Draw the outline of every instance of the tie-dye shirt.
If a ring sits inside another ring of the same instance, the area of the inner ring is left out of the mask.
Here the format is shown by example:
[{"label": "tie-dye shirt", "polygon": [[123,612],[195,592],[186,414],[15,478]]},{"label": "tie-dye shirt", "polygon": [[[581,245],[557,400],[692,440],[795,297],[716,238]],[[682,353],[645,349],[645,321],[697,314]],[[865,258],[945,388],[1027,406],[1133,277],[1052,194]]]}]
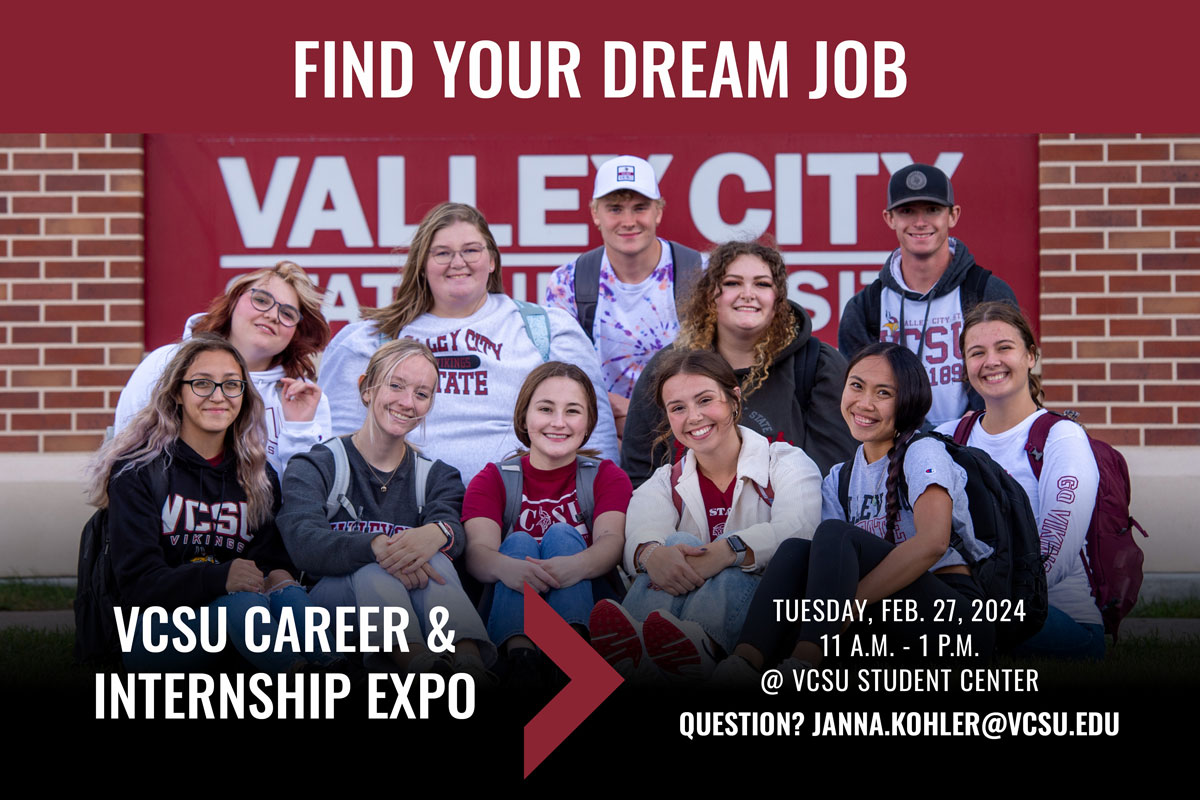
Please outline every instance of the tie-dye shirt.
[{"label": "tie-dye shirt", "polygon": [[[637,284],[627,284],[618,280],[605,253],[601,262],[598,299],[594,321],[594,346],[601,362],[602,375],[608,391],[630,398],[637,379],[653,354],[671,344],[677,336],[679,328],[673,289],[673,268],[670,245],[660,238],[661,251],[660,260],[647,279]],[[545,302],[546,306],[562,308],[578,320],[575,293],[575,261],[555,269],[547,288]]]}]

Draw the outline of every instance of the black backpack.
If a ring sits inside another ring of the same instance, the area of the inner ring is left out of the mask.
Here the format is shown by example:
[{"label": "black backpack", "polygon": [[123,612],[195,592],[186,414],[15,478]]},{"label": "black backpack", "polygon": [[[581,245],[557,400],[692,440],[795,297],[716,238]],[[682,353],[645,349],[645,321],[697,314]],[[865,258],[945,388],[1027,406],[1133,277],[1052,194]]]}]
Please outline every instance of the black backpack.
[{"label": "black backpack", "polygon": [[[977,448],[957,444],[950,436],[933,432],[917,434],[913,440],[930,437],[942,443],[951,457],[966,473],[966,492],[975,535],[978,540],[992,547],[994,552],[982,561],[973,561],[957,534],[952,533],[951,544],[964,558],[988,600],[1011,600],[1015,606],[1020,600],[1025,619],[1012,619],[996,624],[997,647],[1010,649],[1039,631],[1044,625],[1048,609],[1046,577],[1041,556],[1037,523],[1027,495],[1021,485],[985,452]],[[838,497],[848,520],[848,490],[853,459],[844,463],[839,476]],[[907,507],[907,484],[902,469],[899,490],[901,502]],[[963,609],[964,614],[971,614],[974,609]]]},{"label": "black backpack", "polygon": [[[97,510],[85,524],[81,533],[77,571],[77,591],[74,603],[75,629],[75,643],[74,654],[77,661],[98,666],[115,666],[121,663],[121,651],[117,632],[114,609],[120,602],[119,591],[110,553],[111,539],[108,528],[108,509],[102,508]],[[156,498],[165,495],[167,488],[167,472],[155,464],[150,466],[152,496]]]},{"label": "black backpack", "polygon": [[[594,317],[599,293],[599,278],[604,246],[600,246],[579,256],[575,263],[574,287],[578,322],[590,341],[594,341],[593,336]],[[674,274],[673,279],[673,289],[677,310],[702,270],[702,258],[699,252],[675,242],[668,242],[671,251]]]}]

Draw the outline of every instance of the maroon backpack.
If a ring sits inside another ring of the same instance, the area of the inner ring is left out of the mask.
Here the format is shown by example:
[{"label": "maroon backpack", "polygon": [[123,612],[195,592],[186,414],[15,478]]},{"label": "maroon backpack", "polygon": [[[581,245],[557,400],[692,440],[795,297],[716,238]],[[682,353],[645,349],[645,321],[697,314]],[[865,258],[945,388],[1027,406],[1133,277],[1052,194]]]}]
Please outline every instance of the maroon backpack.
[{"label": "maroon backpack", "polygon": [[[1099,480],[1096,501],[1081,555],[1096,603],[1101,612],[1106,632],[1117,638],[1119,624],[1136,603],[1143,578],[1143,554],[1131,533],[1134,526],[1147,538],[1146,532],[1129,513],[1131,490],[1127,464],[1122,455],[1112,446],[1089,436],[1088,440],[1098,468]],[[1050,429],[1061,420],[1077,421],[1077,412],[1069,411],[1064,413],[1050,412],[1040,416],[1031,427],[1025,448],[1034,477],[1040,479],[1043,455]],[[982,412],[972,411],[961,419],[954,435],[955,441],[964,445]]]}]

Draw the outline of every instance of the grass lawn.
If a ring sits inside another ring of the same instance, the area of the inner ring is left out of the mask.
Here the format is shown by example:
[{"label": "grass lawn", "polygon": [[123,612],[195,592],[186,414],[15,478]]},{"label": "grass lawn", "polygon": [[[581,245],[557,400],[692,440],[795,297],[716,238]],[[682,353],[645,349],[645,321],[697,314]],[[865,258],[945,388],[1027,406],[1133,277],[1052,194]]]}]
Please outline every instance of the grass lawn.
[{"label": "grass lawn", "polygon": [[71,585],[63,585],[22,580],[0,581],[0,611],[37,611],[70,609],[75,596],[75,587]]}]

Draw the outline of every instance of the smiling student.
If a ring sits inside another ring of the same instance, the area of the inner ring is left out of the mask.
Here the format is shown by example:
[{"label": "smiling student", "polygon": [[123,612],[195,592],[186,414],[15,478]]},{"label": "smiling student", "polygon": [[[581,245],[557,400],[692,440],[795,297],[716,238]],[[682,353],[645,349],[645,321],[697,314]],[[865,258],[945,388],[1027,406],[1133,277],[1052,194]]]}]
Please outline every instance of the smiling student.
[{"label": "smiling student", "polygon": [[[894,172],[890,179],[883,220],[896,234],[899,245],[885,263],[876,280],[853,297],[843,310],[838,331],[838,348],[846,358],[853,358],[862,347],[875,341],[896,341],[914,352],[922,364],[932,388],[932,405],[927,419],[933,426],[961,416],[968,406],[968,386],[962,379],[962,361],[956,336],[966,312],[981,301],[1001,300],[1018,305],[1013,291],[1003,280],[978,265],[964,243],[949,235],[962,214],[949,179],[939,168],[917,162]],[[983,407],[975,397],[971,407]]]}]

